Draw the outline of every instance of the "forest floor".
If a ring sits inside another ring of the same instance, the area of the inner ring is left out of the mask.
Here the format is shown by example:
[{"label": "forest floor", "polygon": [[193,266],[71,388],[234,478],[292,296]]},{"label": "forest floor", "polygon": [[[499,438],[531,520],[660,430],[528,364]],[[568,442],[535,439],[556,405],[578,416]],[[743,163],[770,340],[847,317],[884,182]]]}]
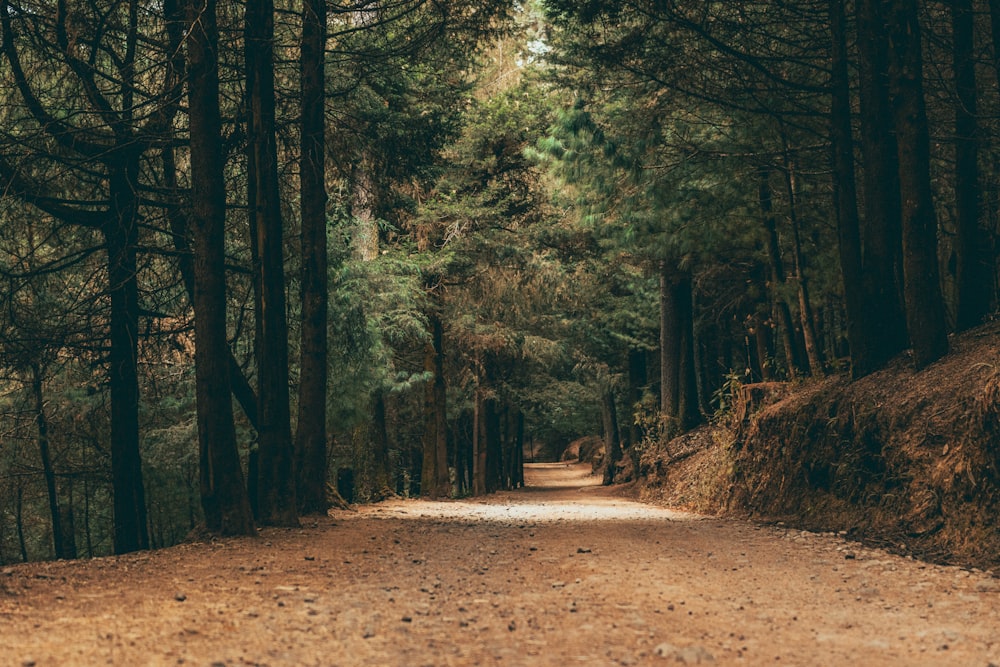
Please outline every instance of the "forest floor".
[{"label": "forest floor", "polygon": [[266,529],[259,538],[190,543],[163,550],[85,561],[36,563],[0,569],[0,665],[226,665],[620,665],[677,664],[756,665],[955,665],[984,667],[1000,664],[1000,580],[985,572],[930,564],[866,548],[837,536],[685,514],[624,499],[590,475],[590,465],[557,463],[527,466],[527,488],[466,501],[391,501],[306,520],[302,529]]}]

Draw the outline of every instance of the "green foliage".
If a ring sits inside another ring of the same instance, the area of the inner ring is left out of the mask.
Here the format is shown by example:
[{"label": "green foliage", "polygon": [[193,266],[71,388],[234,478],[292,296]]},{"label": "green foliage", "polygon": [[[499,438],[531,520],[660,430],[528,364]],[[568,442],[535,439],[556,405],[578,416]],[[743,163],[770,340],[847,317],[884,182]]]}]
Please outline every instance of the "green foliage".
[{"label": "green foliage", "polygon": [[421,264],[404,250],[391,250],[368,262],[358,259],[348,259],[332,270],[329,325],[330,347],[330,416],[335,429],[346,431],[369,419],[370,395],[377,390],[406,392],[421,384],[427,378],[422,371],[403,366],[397,353],[424,342],[428,336]]}]

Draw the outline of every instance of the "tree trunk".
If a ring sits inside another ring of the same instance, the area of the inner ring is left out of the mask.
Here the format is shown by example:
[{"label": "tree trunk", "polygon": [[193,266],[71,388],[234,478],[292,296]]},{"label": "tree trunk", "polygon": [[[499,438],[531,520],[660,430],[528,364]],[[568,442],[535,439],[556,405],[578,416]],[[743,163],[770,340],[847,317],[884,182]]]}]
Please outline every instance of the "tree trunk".
[{"label": "tree trunk", "polygon": [[392,474],[389,447],[389,441],[385,392],[380,389],[372,393],[373,417],[372,433],[374,438],[373,459],[373,486],[377,496],[384,498],[391,495],[392,484],[391,486]]},{"label": "tree trunk", "polygon": [[862,278],[862,255],[857,197],[846,30],[846,14],[843,0],[830,0],[829,4],[832,44],[831,104],[830,121],[833,203],[838,235],[838,247],[846,313],[846,329],[850,352],[852,377],[858,378],[874,371],[865,318],[866,312]]},{"label": "tree trunk", "polygon": [[31,382],[37,433],[37,441],[45,482],[51,520],[54,555],[56,559],[73,559],[77,557],[73,532],[66,532],[66,517],[60,509],[57,490],[56,477],[49,446],[49,429],[47,416],[45,410],[43,379],[43,370],[37,362],[31,366]]},{"label": "tree trunk", "polygon": [[674,270],[667,260],[661,263],[660,286],[660,339],[661,415],[669,430],[678,415],[679,395],[679,360],[681,347],[679,321],[676,314],[677,305],[674,299],[675,294],[673,288]]},{"label": "tree trunk", "polygon": [[297,426],[295,444],[296,496],[299,511],[305,513],[326,512],[327,425],[326,421],[327,377],[328,258],[326,224],[325,153],[325,77],[326,5],[324,0],[305,0],[302,11],[302,43],[300,61],[301,83],[301,148],[300,173],[301,251],[301,309],[300,377]]},{"label": "tree trunk", "polygon": [[930,152],[928,126],[923,89],[923,71],[921,37],[917,0],[892,0],[888,5],[891,30],[890,41],[890,81],[894,99],[893,119],[896,132],[900,185],[905,309],[915,368],[922,369],[948,352],[947,328],[940,284],[937,251],[937,222],[933,205],[930,175]]},{"label": "tree trunk", "polygon": [[425,345],[424,370],[432,376],[425,388],[424,412],[425,424],[423,439],[423,458],[421,491],[423,495],[435,498],[448,496],[451,492],[447,452],[447,416],[446,389],[444,373],[443,326],[439,315],[435,312],[428,315],[431,326],[431,340]]},{"label": "tree trunk", "polygon": [[[182,212],[178,203],[168,208],[167,214],[174,246],[179,254],[178,267],[185,289],[192,304],[194,299],[194,260],[189,238],[189,220]],[[228,349],[228,367],[232,392],[248,421],[254,429],[258,429],[257,410],[257,396],[232,353]],[[163,165],[164,182],[168,190],[179,191],[179,186],[176,175],[177,171],[174,149],[170,147],[162,150],[161,157]]]},{"label": "tree trunk", "polygon": [[744,382],[770,381],[770,364],[760,361],[767,358],[767,345],[770,341],[770,337],[765,335],[767,327],[761,314],[754,314],[748,321],[748,330],[744,336],[743,342],[745,362],[745,371],[740,374]]},{"label": "tree trunk", "polygon": [[91,495],[90,486],[87,477],[84,477],[84,518],[84,536],[86,552],[86,556],[90,558],[94,557],[94,546],[90,507]]},{"label": "tree trunk", "polygon": [[194,257],[194,290],[196,395],[199,439],[201,501],[208,530],[227,535],[253,535],[255,530],[237,449],[232,406],[226,324],[225,241],[225,209],[226,201],[219,101],[218,61],[218,35],[215,0],[188,0],[188,82],[192,199],[191,232]]},{"label": "tree trunk", "polygon": [[953,0],[951,7],[953,31],[953,66],[957,96],[955,106],[955,137],[956,257],[956,331],[962,331],[981,324],[990,311],[993,300],[993,264],[989,238],[980,224],[982,194],[978,161],[979,133],[977,114],[978,105],[974,53],[975,19],[972,0]]},{"label": "tree trunk", "polygon": [[443,325],[440,317],[436,313],[432,323],[434,354],[434,384],[433,388],[434,418],[435,458],[436,479],[435,486],[439,496],[448,496],[451,492],[451,485],[448,456],[447,391],[444,368]]},{"label": "tree trunk", "polygon": [[248,198],[251,244],[254,254],[254,274],[256,329],[255,351],[259,376],[258,483],[257,497],[259,520],[263,525],[299,526],[298,520],[289,404],[288,347],[283,259],[283,235],[277,165],[274,75],[274,9],[272,0],[249,0],[246,5],[245,23],[248,171]]},{"label": "tree trunk", "polygon": [[483,440],[485,459],[483,465],[485,477],[485,493],[493,493],[502,487],[502,452],[500,410],[499,401],[495,396],[489,395],[483,400],[482,415]]},{"label": "tree trunk", "polygon": [[613,485],[618,463],[621,461],[623,455],[620,442],[620,434],[614,393],[609,385],[602,394],[601,408],[605,445],[603,485]]},{"label": "tree trunk", "polygon": [[669,425],[683,432],[702,422],[699,408],[694,350],[692,282],[689,272],[677,270],[665,261],[661,276],[661,380],[663,387],[661,411],[668,424],[668,434],[672,435]]},{"label": "tree trunk", "polygon": [[514,488],[520,488],[524,486],[524,458],[525,432],[525,415],[520,409],[516,409],[516,419],[514,443],[514,473],[512,481]]},{"label": "tree trunk", "polygon": [[455,421],[452,426],[452,435],[454,443],[454,464],[456,472],[456,490],[459,495],[464,495],[472,492],[473,468],[473,445],[474,411],[464,410]]},{"label": "tree trunk", "polygon": [[477,496],[486,493],[486,466],[487,454],[483,434],[483,400],[481,388],[476,387],[474,391],[474,407],[472,441],[473,464],[472,471],[472,494]]},{"label": "tree trunk", "polygon": [[28,562],[29,556],[27,549],[24,522],[23,503],[24,489],[21,481],[19,480],[16,493],[15,516],[15,523],[18,540],[19,550],[22,562]]},{"label": "tree trunk", "polygon": [[790,309],[783,293],[786,280],[784,265],[781,254],[776,222],[773,211],[772,194],[770,183],[770,170],[764,169],[760,171],[758,195],[765,235],[764,239],[770,270],[770,291],[772,298],[772,311],[780,329],[789,377],[795,378],[799,375],[803,366],[802,354],[797,343],[795,329]]},{"label": "tree trunk", "polygon": [[798,196],[795,177],[794,166],[789,158],[787,144],[783,136],[785,165],[784,173],[789,205],[789,218],[792,234],[793,263],[796,274],[800,318],[806,355],[810,373],[816,376],[825,376],[825,359],[816,332],[815,319],[809,297],[808,281],[806,277],[801,243],[797,205]]},{"label": "tree trunk", "polygon": [[723,374],[730,366],[720,364],[720,326],[718,322],[707,322],[701,329],[695,343],[696,361],[696,372],[698,391],[699,411],[706,415],[712,414],[712,397],[719,388]]},{"label": "tree trunk", "polygon": [[78,551],[76,543],[75,514],[74,490],[73,477],[69,477],[63,484],[63,500],[59,507],[59,519],[63,540],[64,554],[63,558],[75,560],[78,556]]},{"label": "tree trunk", "polygon": [[628,359],[628,377],[629,389],[628,394],[629,408],[627,416],[629,422],[627,446],[634,449],[642,442],[644,435],[641,424],[635,417],[636,412],[641,411],[645,388],[648,382],[646,359],[646,351],[641,349],[629,348],[627,353]]},{"label": "tree trunk", "polygon": [[377,218],[380,198],[373,160],[369,151],[363,150],[360,158],[351,170],[352,204],[352,213],[355,225],[352,240],[354,255],[364,261],[371,261],[378,256],[380,241]]},{"label": "tree trunk", "polygon": [[138,181],[139,155],[126,148],[120,162],[110,169],[111,217],[102,230],[108,254],[108,272],[111,309],[109,329],[110,347],[109,365],[111,404],[110,436],[114,518],[114,551],[118,554],[149,548],[149,542],[139,443],[138,330],[139,314],[136,247],[138,240],[138,205],[134,185]]},{"label": "tree trunk", "polygon": [[623,430],[624,434],[622,448],[628,451],[636,470],[639,470],[639,449],[646,434],[643,428],[643,422],[637,418],[645,408],[642,398],[649,380],[646,365],[646,350],[640,350],[630,347],[627,354],[628,358],[628,428]]},{"label": "tree trunk", "polygon": [[861,230],[863,252],[862,261],[862,285],[865,313],[863,334],[868,343],[869,358],[861,370],[866,373],[883,367],[888,361],[906,348],[908,341],[902,297],[902,230],[897,145],[890,99],[888,72],[888,41],[885,24],[884,3],[879,0],[860,0],[857,9],[861,112],[860,135],[864,168],[864,220]]},{"label": "tree trunk", "polygon": [[676,315],[679,321],[680,339],[680,352],[678,368],[679,377],[677,383],[679,389],[677,413],[680,428],[684,433],[703,422],[700,410],[696,375],[697,371],[695,353],[693,291],[691,274],[685,270],[679,275],[674,287],[675,295],[674,300],[677,305]]}]

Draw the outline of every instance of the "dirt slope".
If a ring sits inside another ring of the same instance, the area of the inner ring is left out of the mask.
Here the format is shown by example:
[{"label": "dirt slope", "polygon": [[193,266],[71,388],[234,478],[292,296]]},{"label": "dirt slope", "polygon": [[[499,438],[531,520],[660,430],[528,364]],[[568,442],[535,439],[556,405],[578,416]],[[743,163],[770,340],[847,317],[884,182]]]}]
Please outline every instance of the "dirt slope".
[{"label": "dirt slope", "polygon": [[836,537],[687,515],[616,498],[589,476],[589,465],[543,464],[528,468],[529,488],[479,501],[395,501],[334,514],[300,530],[267,530],[261,538],[190,544],[156,552],[78,562],[41,563],[0,569],[0,665],[632,665],[665,664],[769,665],[1000,665],[1000,582],[985,573],[932,565],[862,548]]},{"label": "dirt slope", "polygon": [[1000,329],[999,320],[950,339],[951,354],[917,373],[904,354],[880,372],[853,382],[843,375],[799,384],[772,383],[742,386],[730,422],[697,431],[643,453],[639,496],[701,511],[766,520],[780,520],[815,531],[849,530],[851,537],[935,562],[1000,569]]}]

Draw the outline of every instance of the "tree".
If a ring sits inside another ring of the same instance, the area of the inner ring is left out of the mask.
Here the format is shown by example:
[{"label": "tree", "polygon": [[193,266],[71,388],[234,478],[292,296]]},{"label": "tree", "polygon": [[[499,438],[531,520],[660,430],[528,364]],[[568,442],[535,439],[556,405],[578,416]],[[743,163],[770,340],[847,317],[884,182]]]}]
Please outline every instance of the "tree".
[{"label": "tree", "polygon": [[432,300],[429,310],[431,337],[424,345],[424,372],[427,377],[424,399],[424,414],[423,453],[421,483],[421,494],[436,498],[450,495],[451,485],[449,474],[447,431],[447,398],[444,363],[444,329],[440,311],[440,299],[434,296],[435,292],[442,290],[440,278],[429,277],[427,288]]},{"label": "tree", "polygon": [[882,367],[892,358],[904,350],[908,344],[907,323],[903,303],[902,227],[899,172],[897,164],[897,138],[894,131],[889,86],[888,66],[889,57],[885,18],[885,4],[874,0],[860,0],[857,11],[861,153],[863,161],[864,201],[864,219],[861,232],[863,251],[862,263],[863,333],[867,342],[868,358],[860,357],[858,374],[863,375]]},{"label": "tree", "polygon": [[832,181],[834,214],[837,226],[839,258],[845,297],[846,333],[851,352],[851,373],[855,378],[865,376],[879,364],[873,359],[872,338],[865,333],[872,316],[867,313],[865,306],[860,228],[857,193],[851,106],[851,96],[847,42],[847,19],[844,0],[829,0],[829,11],[831,30],[831,100],[830,125]]},{"label": "tree", "polygon": [[923,368],[944,355],[948,351],[947,326],[940,283],[937,252],[937,221],[932,198],[929,133],[923,89],[923,63],[917,0],[893,0],[886,8],[889,27],[889,82],[894,98],[893,117],[897,146],[902,224],[902,242],[903,288],[908,329],[916,368]]},{"label": "tree", "polygon": [[225,234],[226,206],[220,110],[219,105],[218,31],[215,0],[188,0],[186,7],[188,63],[187,81],[192,193],[191,231],[194,266],[195,361],[200,462],[201,498],[207,529],[226,535],[251,535],[255,530],[237,449],[229,377],[229,356],[226,329]]},{"label": "tree", "polygon": [[301,243],[301,307],[300,376],[296,438],[294,443],[296,490],[299,511],[305,514],[326,511],[327,429],[326,421],[327,383],[328,251],[327,247],[325,117],[325,79],[326,5],[324,0],[311,0],[303,3],[300,63],[301,111],[300,129],[301,153],[299,166]]},{"label": "tree", "polygon": [[992,306],[995,266],[990,251],[990,243],[980,223],[981,197],[979,158],[980,134],[978,116],[978,94],[975,63],[975,19],[972,0],[956,0],[951,6],[954,81],[956,90],[954,103],[955,125],[955,171],[956,263],[955,330],[962,331],[977,325],[983,321]]},{"label": "tree", "polygon": [[[36,13],[5,1],[0,7],[4,54],[8,63],[9,82],[20,97],[20,105],[9,106],[16,133],[8,134],[9,146],[17,146],[0,160],[0,169],[12,192],[63,223],[98,230],[107,260],[107,363],[111,404],[110,432],[115,542],[115,551],[121,553],[149,547],[139,441],[138,339],[140,314],[137,260],[142,203],[142,160],[146,152],[162,144],[169,134],[172,116],[168,111],[180,85],[180,74],[167,63],[140,61],[140,28],[161,31],[174,4],[166,3],[161,14],[140,15],[139,3],[132,0],[103,13],[93,8],[72,14],[62,2]],[[45,168],[62,164],[60,180],[46,179]],[[33,166],[11,160],[11,153],[20,153],[19,158],[35,157]],[[25,71],[25,61],[32,69],[32,77]]]},{"label": "tree", "polygon": [[298,522],[290,416],[288,371],[289,363],[284,270],[283,234],[276,140],[274,70],[274,9],[272,0],[249,0],[246,5],[245,30],[248,175],[248,204],[252,252],[254,256],[254,282],[256,326],[255,346],[258,374],[258,452],[257,518],[264,525],[297,526]]}]

